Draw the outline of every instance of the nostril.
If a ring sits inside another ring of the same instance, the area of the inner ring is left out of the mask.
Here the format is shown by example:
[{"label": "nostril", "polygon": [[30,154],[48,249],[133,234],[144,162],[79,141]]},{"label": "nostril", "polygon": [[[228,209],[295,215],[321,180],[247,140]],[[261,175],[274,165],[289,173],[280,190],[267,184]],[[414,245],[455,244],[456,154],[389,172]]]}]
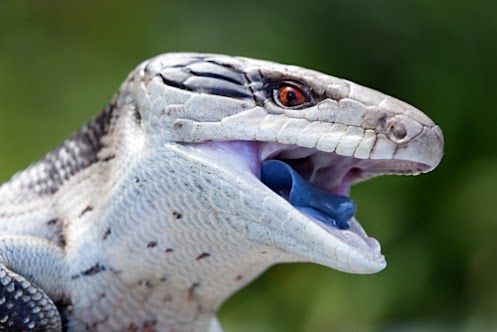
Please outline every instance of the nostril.
[{"label": "nostril", "polygon": [[400,143],[407,137],[407,130],[405,126],[401,123],[397,122],[393,122],[388,125],[387,130],[386,130],[389,137],[393,142]]}]

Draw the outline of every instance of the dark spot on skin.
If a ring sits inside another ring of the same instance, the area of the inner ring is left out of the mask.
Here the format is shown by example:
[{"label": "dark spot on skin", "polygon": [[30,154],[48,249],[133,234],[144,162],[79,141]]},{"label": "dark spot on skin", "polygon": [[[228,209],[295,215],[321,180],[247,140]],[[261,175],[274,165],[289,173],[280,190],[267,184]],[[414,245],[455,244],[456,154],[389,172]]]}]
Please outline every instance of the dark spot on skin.
[{"label": "dark spot on skin", "polygon": [[164,297],[163,301],[166,302],[171,302],[173,299],[171,295],[169,294],[168,294]]},{"label": "dark spot on skin", "polygon": [[183,127],[183,123],[179,122],[175,122],[173,125],[173,128],[176,129],[181,129]]},{"label": "dark spot on skin", "polygon": [[202,305],[198,304],[196,307],[196,309],[194,317],[194,321],[198,320],[199,317],[203,310],[203,309]]},{"label": "dark spot on skin", "polygon": [[200,283],[193,283],[189,289],[188,290],[188,300],[192,301],[195,296],[195,292],[196,290],[200,285]]},{"label": "dark spot on skin", "polygon": [[83,210],[82,212],[81,212],[79,217],[81,217],[85,214],[89,212],[93,211],[93,207],[89,205],[84,209]]},{"label": "dark spot on skin", "polygon": [[100,263],[96,263],[95,265],[88,269],[82,272],[82,275],[85,276],[90,276],[94,275],[98,273],[106,270],[105,266],[101,265]]},{"label": "dark spot on skin", "polygon": [[174,250],[172,248],[168,248],[164,251],[167,253],[172,253]]},{"label": "dark spot on skin", "polygon": [[136,122],[139,124],[141,123],[142,117],[140,112],[139,111],[135,109],[133,114]]},{"label": "dark spot on skin", "polygon": [[[97,321],[96,321],[90,325],[89,324],[85,324],[85,328],[87,331],[96,332],[99,330],[99,325],[105,323],[109,318],[109,316],[107,316],[102,319]],[[63,331],[67,331],[67,329],[63,329]]]},{"label": "dark spot on skin", "polygon": [[141,180],[137,177],[136,176],[134,180],[136,182],[134,183],[139,183],[140,181]]},{"label": "dark spot on skin", "polygon": [[154,332],[155,330],[155,325],[158,323],[154,320],[150,320],[152,321],[146,321],[143,326],[143,332]]},{"label": "dark spot on skin", "polygon": [[60,315],[62,324],[62,331],[67,331],[68,326],[67,328],[69,318],[72,314],[74,310],[72,303],[69,299],[65,298],[62,299],[54,302],[55,305]]},{"label": "dark spot on skin", "polygon": [[111,228],[109,227],[106,231],[103,236],[103,240],[106,240],[107,238],[111,233]]},{"label": "dark spot on skin", "polygon": [[148,288],[153,288],[153,287],[152,283],[148,280],[140,280],[136,283],[140,286],[144,286]]},{"label": "dark spot on skin", "polygon": [[261,251],[261,254],[267,254],[267,252],[265,251]]},{"label": "dark spot on skin", "polygon": [[167,281],[167,277],[162,277],[161,276],[160,281],[163,282]]},{"label": "dark spot on skin", "polygon": [[242,275],[238,275],[235,279],[237,281],[238,281],[242,280],[243,276]]},{"label": "dark spot on skin", "polygon": [[65,236],[66,230],[63,223],[61,219],[55,218],[48,220],[46,223],[47,226],[52,227],[54,228],[55,236],[56,236],[55,240],[57,241],[57,245],[63,249],[66,245],[66,240]]},{"label": "dark spot on skin", "polygon": [[197,261],[208,257],[212,255],[211,254],[206,252],[205,252],[201,254],[196,258]]},{"label": "dark spot on skin", "polygon": [[182,218],[182,214],[177,211],[173,211],[173,212],[172,214],[175,219],[180,219]]},{"label": "dark spot on skin", "polygon": [[103,271],[106,271],[106,267],[100,264],[101,263],[97,263],[88,269],[81,272],[80,274],[74,275],[70,278],[75,279],[77,279],[82,276],[88,277],[86,276],[92,276]]},{"label": "dark spot on skin", "polygon": [[48,223],[45,224],[49,225],[53,225],[58,224],[56,223],[60,220],[56,219],[52,219],[46,222]]},{"label": "dark spot on skin", "polygon": [[156,241],[152,241],[147,244],[147,248],[153,248],[157,246],[157,242]]},{"label": "dark spot on skin", "polygon": [[127,331],[128,332],[138,332],[138,326],[133,323],[132,323],[128,326]]},{"label": "dark spot on skin", "polygon": [[112,155],[110,155],[106,157],[101,160],[103,162],[107,162],[115,158],[116,157],[113,153]]},{"label": "dark spot on skin", "polygon": [[121,270],[117,270],[111,267],[110,270],[112,273],[117,275],[122,273],[122,272]]},{"label": "dark spot on skin", "polygon": [[59,243],[61,247],[65,247],[66,245],[66,240],[64,234],[60,233],[59,236]]},{"label": "dark spot on skin", "polygon": [[386,126],[387,119],[387,115],[385,114],[383,115],[379,118],[377,123],[380,128],[385,128]]}]

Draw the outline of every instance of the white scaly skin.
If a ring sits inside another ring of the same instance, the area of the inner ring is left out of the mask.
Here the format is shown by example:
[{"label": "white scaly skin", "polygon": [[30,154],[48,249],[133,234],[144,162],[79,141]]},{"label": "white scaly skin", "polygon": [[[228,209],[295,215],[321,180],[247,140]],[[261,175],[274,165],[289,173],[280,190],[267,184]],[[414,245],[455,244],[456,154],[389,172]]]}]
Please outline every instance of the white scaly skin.
[{"label": "white scaly skin", "polygon": [[[441,131],[427,116],[406,103],[354,83],[302,68],[249,59],[217,55],[165,54],[144,62],[128,77],[113,101],[114,113],[97,152],[98,160],[72,174],[68,174],[57,189],[45,195],[30,179],[47,179],[45,166],[41,163],[18,175],[0,188],[0,262],[40,287],[54,301],[67,303],[61,313],[70,331],[88,330],[111,331],[200,331],[220,329],[215,320],[215,312],[227,298],[274,263],[299,261],[313,262],[351,273],[374,273],[384,268],[386,264],[377,241],[367,237],[354,218],[348,231],[322,227],[295,209],[285,200],[266,187],[258,178],[260,161],[275,151],[304,147],[316,152],[314,159],[342,156],[343,163],[353,162],[367,170],[365,177],[391,172],[412,174],[431,170],[440,162],[443,146]],[[249,99],[212,94],[212,77],[194,75],[182,83],[193,91],[171,85],[162,78],[176,77],[173,70],[195,58],[189,68],[195,72],[196,65],[228,68],[245,80],[244,87],[233,87],[225,79],[222,84],[252,93]],[[284,109],[263,93],[263,81],[268,80],[296,80],[323,97],[308,107],[300,109]],[[318,172],[312,178],[330,191],[337,183]],[[390,168],[374,169],[372,160],[390,161]],[[204,90],[198,77],[211,79]],[[36,263],[26,264],[26,256],[36,256]],[[61,159],[71,160],[71,153],[62,153]],[[399,127],[404,135],[401,139],[395,132]]]}]

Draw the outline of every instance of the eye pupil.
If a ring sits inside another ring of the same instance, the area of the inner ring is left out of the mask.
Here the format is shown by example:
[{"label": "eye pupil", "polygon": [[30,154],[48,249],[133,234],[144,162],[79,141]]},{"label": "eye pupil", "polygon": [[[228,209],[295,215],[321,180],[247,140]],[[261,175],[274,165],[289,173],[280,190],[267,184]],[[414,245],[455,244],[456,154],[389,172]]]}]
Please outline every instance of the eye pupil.
[{"label": "eye pupil", "polygon": [[292,91],[288,91],[287,96],[287,100],[288,98],[289,103],[293,103],[296,99],[297,98],[294,92]]},{"label": "eye pupil", "polygon": [[303,91],[297,87],[289,84],[284,85],[280,86],[277,92],[277,100],[279,104],[284,107],[293,107],[298,106],[304,104],[307,100],[307,98]]}]

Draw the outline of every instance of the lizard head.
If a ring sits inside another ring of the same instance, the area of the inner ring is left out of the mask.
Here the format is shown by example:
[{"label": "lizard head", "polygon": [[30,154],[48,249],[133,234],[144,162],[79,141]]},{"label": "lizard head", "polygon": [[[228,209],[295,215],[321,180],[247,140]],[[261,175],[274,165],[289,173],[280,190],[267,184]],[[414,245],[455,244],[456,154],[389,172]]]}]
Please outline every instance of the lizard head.
[{"label": "lizard head", "polygon": [[[231,226],[255,244],[278,248],[280,261],[309,261],[352,273],[374,273],[386,266],[378,241],[368,236],[352,214],[348,214],[346,220],[336,222],[337,217],[318,204],[331,204],[338,197],[348,204],[350,188],[355,183],[386,174],[413,175],[433,170],[441,160],[443,149],[442,131],[425,114],[404,102],[346,80],[303,68],[250,59],[208,54],[179,53],[158,56],[141,64],[130,76],[121,90],[120,103],[133,103],[148,141],[169,146],[185,152],[184,158],[196,159],[222,179],[222,187],[231,194],[224,195],[227,207],[237,204],[248,216],[230,219]],[[267,183],[284,172],[282,167],[267,171],[264,163],[269,160],[282,161],[290,170],[285,178],[291,177],[308,188],[304,196],[318,194],[318,203],[300,209],[288,196],[295,183],[287,184],[288,190],[277,190]],[[219,208],[221,214],[227,209]]]}]

